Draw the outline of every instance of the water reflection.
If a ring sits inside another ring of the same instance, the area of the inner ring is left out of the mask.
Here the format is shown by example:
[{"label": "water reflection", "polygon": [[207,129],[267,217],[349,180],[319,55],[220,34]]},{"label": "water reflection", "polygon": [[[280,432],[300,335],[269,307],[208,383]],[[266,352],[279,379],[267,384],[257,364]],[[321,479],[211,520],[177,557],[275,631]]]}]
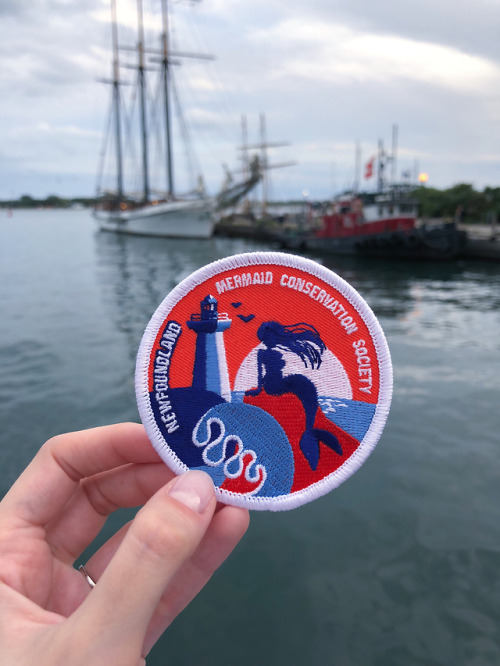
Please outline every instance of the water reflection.
[{"label": "water reflection", "polygon": [[320,259],[322,264],[341,275],[357,289],[371,305],[377,315],[391,317],[400,316],[416,305],[410,302],[420,297],[424,289],[426,301],[444,302],[465,307],[488,309],[500,309],[500,273],[498,265],[492,262],[411,262],[374,259],[367,260],[355,257],[325,256]]},{"label": "water reflection", "polygon": [[129,343],[130,353],[135,356],[143,331],[152,315],[165,296],[181,281],[201,266],[228,255],[262,249],[262,246],[245,241],[214,238],[205,240],[193,239],[168,239],[118,235],[99,231],[95,236],[98,273],[106,306],[110,310],[117,329],[125,334]]},{"label": "water reflection", "polygon": [[[434,329],[436,335],[446,334],[463,344],[473,344],[479,332],[474,324],[467,321],[466,311],[494,312],[500,309],[500,278],[497,264],[474,262],[438,262],[422,263],[315,254],[311,258],[337,273],[355,287],[367,301],[382,322],[388,334],[396,330],[411,335],[420,334],[423,326],[427,334]],[[185,239],[168,239],[126,236],[102,232],[95,235],[99,279],[104,300],[118,330],[126,335],[130,356],[134,357],[144,329],[153,313],[166,295],[182,280],[198,268],[220,258],[244,252],[274,249],[260,243],[247,240],[215,238],[205,240]]]}]

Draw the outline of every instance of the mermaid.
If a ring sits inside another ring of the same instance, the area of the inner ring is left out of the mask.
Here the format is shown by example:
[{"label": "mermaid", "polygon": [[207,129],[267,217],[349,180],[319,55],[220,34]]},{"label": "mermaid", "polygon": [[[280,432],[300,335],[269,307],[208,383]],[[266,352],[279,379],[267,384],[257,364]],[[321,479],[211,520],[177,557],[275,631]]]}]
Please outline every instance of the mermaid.
[{"label": "mermaid", "polygon": [[314,423],[319,404],[316,387],[306,376],[299,374],[284,375],[283,370],[286,364],[281,352],[291,352],[297,355],[306,367],[316,369],[320,367],[323,353],[326,347],[315,327],[304,323],[299,323],[285,326],[275,321],[263,322],[256,333],[264,347],[259,348],[257,357],[258,371],[258,387],[244,392],[248,396],[258,396],[263,389],[268,395],[280,396],[286,393],[292,393],[301,401],[305,414],[305,429],[300,439],[300,448],[313,471],[317,468],[320,455],[319,443],[321,442],[342,456],[342,448],[337,438],[326,430],[314,428]]}]

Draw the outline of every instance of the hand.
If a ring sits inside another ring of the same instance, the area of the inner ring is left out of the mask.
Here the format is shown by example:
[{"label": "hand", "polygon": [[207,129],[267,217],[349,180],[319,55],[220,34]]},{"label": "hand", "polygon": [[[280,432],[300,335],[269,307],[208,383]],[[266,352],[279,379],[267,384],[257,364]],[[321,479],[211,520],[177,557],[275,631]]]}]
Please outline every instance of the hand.
[{"label": "hand", "polygon": [[[138,666],[164,630],[200,590],[236,545],[248,526],[248,511],[229,506],[217,506],[212,481],[207,474],[195,470],[176,478],[159,458],[149,442],[142,426],[135,424],[121,424],[58,436],[45,444],[0,504],[0,664],[22,666],[110,666]],[[97,582],[94,590],[73,564],[98,533],[110,513],[120,507],[142,506],[135,518],[109,539],[86,564],[89,575]]]}]

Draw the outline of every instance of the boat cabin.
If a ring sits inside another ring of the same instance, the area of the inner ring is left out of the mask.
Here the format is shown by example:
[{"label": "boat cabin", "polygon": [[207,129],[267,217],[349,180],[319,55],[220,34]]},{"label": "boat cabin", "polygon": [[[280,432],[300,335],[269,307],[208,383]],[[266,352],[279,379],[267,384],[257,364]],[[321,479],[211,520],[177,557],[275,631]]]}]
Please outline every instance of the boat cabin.
[{"label": "boat cabin", "polygon": [[413,229],[415,225],[418,212],[418,202],[406,196],[401,196],[400,192],[393,191],[385,193],[352,194],[344,195],[335,200],[326,214],[321,217],[321,225],[316,234],[319,237],[341,237],[357,235],[364,235]]}]

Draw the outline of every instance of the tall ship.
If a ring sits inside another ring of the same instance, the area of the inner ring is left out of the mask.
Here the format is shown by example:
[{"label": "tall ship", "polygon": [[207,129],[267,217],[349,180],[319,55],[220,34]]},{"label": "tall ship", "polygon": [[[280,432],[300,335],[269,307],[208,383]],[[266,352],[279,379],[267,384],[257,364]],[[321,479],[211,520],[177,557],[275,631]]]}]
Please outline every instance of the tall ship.
[{"label": "tall ship", "polygon": [[[173,106],[178,100],[171,68],[182,58],[212,58],[198,54],[178,52],[170,49],[169,22],[169,10],[166,0],[161,0],[162,29],[159,49],[146,46],[142,0],[137,0],[137,44],[133,46],[119,44],[119,39],[116,0],[111,0],[111,13],[113,65],[113,77],[106,81],[112,88],[111,109],[99,173],[97,196],[98,202],[93,213],[101,230],[121,233],[169,237],[208,238],[213,232],[216,211],[243,195],[258,183],[261,176],[258,163],[254,163],[251,172],[244,182],[238,183],[229,180],[218,195],[211,197],[205,191],[202,177],[198,176],[190,191],[179,193],[175,183],[176,171],[174,161],[175,152],[173,125]],[[153,170],[155,178],[160,171],[164,176],[164,182],[155,188],[152,184],[152,168],[153,154],[157,162],[160,153],[160,168]],[[131,85],[122,79],[121,72],[124,67],[135,70],[135,80]],[[105,166],[113,172],[111,185],[103,186]],[[122,62],[122,51],[135,56],[135,62]],[[178,105],[177,110],[185,138],[188,133]],[[153,98],[147,94],[154,86],[157,90]],[[125,86],[130,93],[125,101]]]}]

